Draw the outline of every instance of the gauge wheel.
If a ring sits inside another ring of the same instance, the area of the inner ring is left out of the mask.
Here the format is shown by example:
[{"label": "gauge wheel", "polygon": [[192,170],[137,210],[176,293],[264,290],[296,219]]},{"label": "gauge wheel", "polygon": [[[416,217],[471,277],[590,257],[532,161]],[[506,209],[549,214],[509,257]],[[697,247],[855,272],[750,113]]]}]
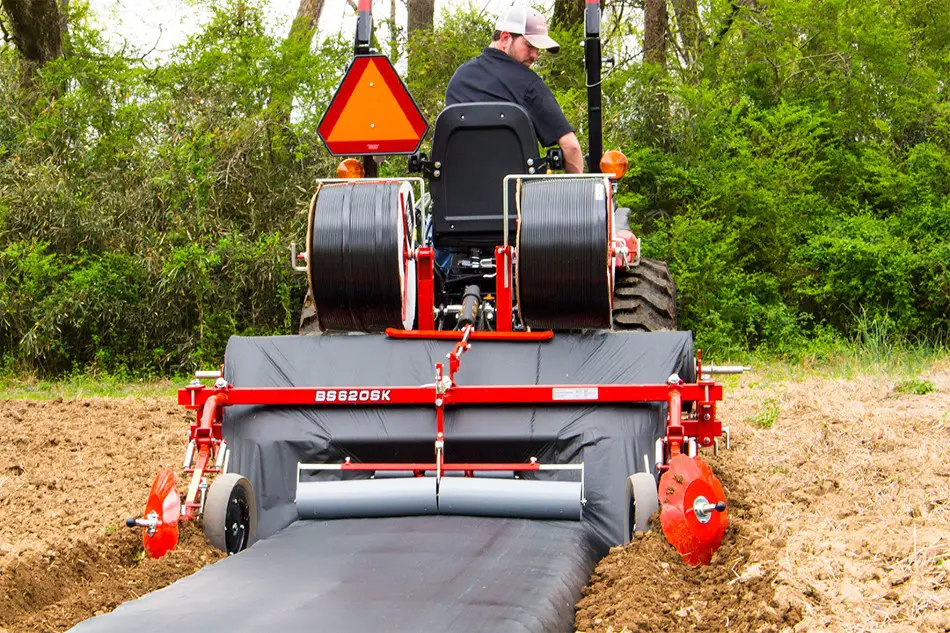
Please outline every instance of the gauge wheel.
[{"label": "gauge wheel", "polygon": [[203,524],[206,537],[213,547],[230,555],[243,551],[256,540],[257,510],[254,492],[249,481],[237,473],[228,473],[215,478],[208,491],[203,516]]},{"label": "gauge wheel", "polygon": [[625,542],[630,542],[636,533],[649,531],[651,527],[650,518],[659,508],[656,478],[647,473],[635,473],[627,478],[626,487],[627,512],[625,513],[624,530]]}]

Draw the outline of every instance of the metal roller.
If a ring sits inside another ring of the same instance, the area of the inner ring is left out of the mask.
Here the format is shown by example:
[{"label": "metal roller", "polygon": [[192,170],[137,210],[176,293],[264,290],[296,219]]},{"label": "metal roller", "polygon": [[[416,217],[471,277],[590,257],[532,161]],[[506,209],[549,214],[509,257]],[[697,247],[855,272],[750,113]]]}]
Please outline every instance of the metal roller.
[{"label": "metal roller", "polygon": [[323,330],[379,332],[389,327],[411,329],[415,319],[415,279],[413,209],[412,190],[410,184],[393,181],[356,181],[321,186],[311,205],[308,226],[309,261],[308,275],[319,324]]},{"label": "metal roller", "polygon": [[609,254],[611,226],[608,212],[610,192],[603,178],[526,180],[521,183],[518,213],[516,284],[519,309],[526,325],[534,328],[563,330],[587,328],[611,328],[613,266]]},{"label": "metal roller", "polygon": [[303,519],[326,519],[426,515],[437,513],[436,479],[425,477],[409,477],[405,478],[369,479],[359,480],[298,482],[296,502],[298,516]]},{"label": "metal roller", "polygon": [[361,518],[441,514],[557,520],[581,520],[583,505],[583,485],[579,482],[524,480],[515,478],[444,476],[437,481],[435,477],[387,477],[382,478],[340,481],[298,482],[296,502],[298,516],[303,519]]},{"label": "metal roller", "polygon": [[534,480],[481,478],[475,477],[443,477],[440,482],[438,500],[440,514],[563,520],[581,520],[583,491],[581,482],[541,481]]}]

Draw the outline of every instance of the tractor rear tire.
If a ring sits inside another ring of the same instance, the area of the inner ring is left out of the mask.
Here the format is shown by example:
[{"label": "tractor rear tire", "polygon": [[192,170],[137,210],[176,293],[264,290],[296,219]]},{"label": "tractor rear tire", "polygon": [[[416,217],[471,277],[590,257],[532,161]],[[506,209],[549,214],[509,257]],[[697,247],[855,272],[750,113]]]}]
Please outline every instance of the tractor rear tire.
[{"label": "tractor rear tire", "polygon": [[677,322],[675,285],[665,262],[657,260],[642,258],[639,265],[628,271],[621,268],[616,269],[614,293],[614,303],[612,316],[614,330],[651,332],[665,330],[676,330]]},{"label": "tractor rear tire", "polygon": [[632,539],[637,532],[648,532],[651,528],[650,519],[659,507],[657,484],[656,479],[649,473],[642,472],[633,474],[627,478],[626,485],[627,513],[624,523],[624,535],[625,543]]},{"label": "tractor rear tire", "polygon": [[205,536],[213,547],[229,555],[235,554],[247,548],[256,541],[257,517],[257,509],[254,491],[249,481],[237,473],[229,473],[216,476],[208,490],[203,513],[203,525]]}]

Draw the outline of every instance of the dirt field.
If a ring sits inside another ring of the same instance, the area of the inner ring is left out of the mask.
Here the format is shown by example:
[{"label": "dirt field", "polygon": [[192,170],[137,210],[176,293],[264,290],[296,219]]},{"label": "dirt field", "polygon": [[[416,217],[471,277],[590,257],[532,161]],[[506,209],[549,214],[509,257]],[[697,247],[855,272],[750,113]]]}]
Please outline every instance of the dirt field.
[{"label": "dirt field", "polygon": [[[883,375],[780,381],[747,374],[730,386],[720,415],[733,431],[733,449],[710,459],[723,482],[731,504],[730,527],[724,545],[709,567],[694,569],[684,566],[659,533],[650,534],[623,548],[615,548],[599,565],[579,606],[575,625],[579,631],[831,631],[835,632],[894,631],[950,632],[950,380],[950,364],[945,363],[920,376],[937,388],[926,396],[897,393],[893,380]],[[180,464],[189,417],[170,399],[11,400],[0,402],[0,633],[65,630],[77,622],[167,584],[219,558],[196,528],[188,525],[178,550],[160,560],[143,559],[138,532],[124,528],[124,518],[140,512],[151,480],[160,464]]]}]

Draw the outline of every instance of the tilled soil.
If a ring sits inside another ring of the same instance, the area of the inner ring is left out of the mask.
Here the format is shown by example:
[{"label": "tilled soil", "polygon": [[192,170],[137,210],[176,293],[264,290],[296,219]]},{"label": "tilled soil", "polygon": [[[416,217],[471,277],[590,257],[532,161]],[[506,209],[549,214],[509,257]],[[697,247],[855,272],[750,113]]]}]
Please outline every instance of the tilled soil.
[{"label": "tilled soil", "polygon": [[0,402],[0,619],[0,631],[63,631],[80,621],[173,582],[220,557],[194,525],[185,525],[177,551],[157,561],[143,557],[140,532],[124,527],[126,517],[141,514],[151,481],[161,464],[180,467],[191,418],[172,398],[154,399],[101,399],[40,401],[12,400]]},{"label": "tilled soil", "polygon": [[576,613],[577,630],[615,633],[709,631],[950,632],[950,460],[950,368],[944,363],[922,376],[937,388],[926,396],[897,393],[893,379],[881,374],[778,382],[753,373],[728,389],[719,415],[732,430],[732,450],[708,458],[724,486],[730,503],[730,526],[723,545],[708,567],[690,568],[681,562],[660,534],[654,533],[614,550],[599,563]]},{"label": "tilled soil", "polygon": [[[658,531],[611,551],[599,564],[577,610],[576,629],[590,632],[705,631],[896,631],[950,632],[950,404],[950,366],[944,364],[921,376],[936,385],[936,391],[922,396],[896,393],[893,379],[879,373],[842,379],[773,380],[761,375],[746,375],[729,385],[719,415],[732,430],[732,449],[708,458],[724,485],[730,504],[730,527],[723,546],[708,567],[691,568],[683,564]],[[143,557],[139,532],[124,527],[124,518],[140,513],[152,478],[161,465],[179,468],[191,417],[170,398],[0,401],[0,633],[58,631],[196,571],[221,556],[207,545],[198,527],[186,523],[178,549],[158,561]]]}]

